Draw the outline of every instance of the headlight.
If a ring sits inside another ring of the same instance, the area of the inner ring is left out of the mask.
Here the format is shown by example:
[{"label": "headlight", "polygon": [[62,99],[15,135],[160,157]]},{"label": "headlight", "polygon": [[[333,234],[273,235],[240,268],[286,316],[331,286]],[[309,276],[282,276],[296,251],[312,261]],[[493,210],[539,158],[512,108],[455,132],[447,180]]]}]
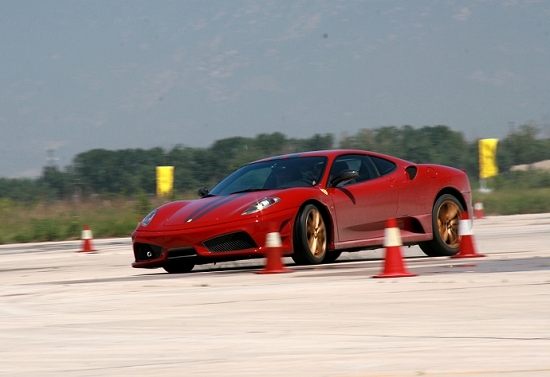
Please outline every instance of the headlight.
[{"label": "headlight", "polygon": [[146,216],[141,222],[141,226],[146,227],[151,222],[153,218],[156,214],[158,211],[158,209],[155,209]]},{"label": "headlight", "polygon": [[242,213],[241,215],[246,215],[258,212],[263,210],[275,204],[280,201],[280,198],[276,197],[267,197],[262,199],[255,203]]}]

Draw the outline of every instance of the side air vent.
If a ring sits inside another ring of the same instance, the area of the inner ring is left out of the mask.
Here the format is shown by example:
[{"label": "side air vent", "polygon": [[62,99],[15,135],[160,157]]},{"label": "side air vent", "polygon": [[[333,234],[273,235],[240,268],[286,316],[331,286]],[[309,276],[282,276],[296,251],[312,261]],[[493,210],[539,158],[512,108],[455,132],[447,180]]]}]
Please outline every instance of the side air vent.
[{"label": "side air vent", "polygon": [[236,232],[213,238],[202,243],[210,252],[222,252],[237,251],[256,248],[257,246],[252,238],[247,233],[243,232]]},{"label": "side air vent", "polygon": [[414,180],[417,174],[418,169],[417,168],[416,166],[410,166],[405,169],[408,174],[410,180]]}]

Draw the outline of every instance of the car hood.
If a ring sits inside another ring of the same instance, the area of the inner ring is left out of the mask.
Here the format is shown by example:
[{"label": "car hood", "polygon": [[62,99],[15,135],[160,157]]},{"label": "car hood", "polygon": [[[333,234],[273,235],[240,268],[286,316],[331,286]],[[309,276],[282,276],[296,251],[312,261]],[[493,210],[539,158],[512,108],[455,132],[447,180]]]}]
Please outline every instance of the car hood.
[{"label": "car hood", "polygon": [[[219,222],[232,221],[243,218],[240,214],[256,202],[266,197],[278,196],[279,191],[261,191],[259,192],[253,192],[233,194],[224,196],[219,196],[207,197],[193,201],[184,202],[181,208],[172,213],[164,222],[164,226],[180,226],[184,224],[194,225],[199,224],[203,225],[209,222]],[[254,216],[258,214],[246,215],[249,216]]]}]

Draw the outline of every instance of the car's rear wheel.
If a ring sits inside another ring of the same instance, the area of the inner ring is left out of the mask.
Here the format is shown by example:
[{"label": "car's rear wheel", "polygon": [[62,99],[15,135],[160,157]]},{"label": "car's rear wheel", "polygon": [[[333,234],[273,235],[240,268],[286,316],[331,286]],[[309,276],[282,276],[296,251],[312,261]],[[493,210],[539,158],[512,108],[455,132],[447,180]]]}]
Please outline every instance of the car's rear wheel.
[{"label": "car's rear wheel", "polygon": [[300,212],[297,218],[295,226],[294,243],[294,252],[291,258],[298,264],[319,264],[324,261],[327,251],[327,230],[323,216],[318,207],[312,204],[307,204]]},{"label": "car's rear wheel", "polygon": [[419,245],[424,253],[429,256],[451,256],[457,254],[460,243],[460,238],[458,230],[461,213],[464,209],[461,203],[455,196],[448,194],[444,194],[436,200],[432,210],[432,218],[433,238],[431,241],[421,242]]},{"label": "car's rear wheel", "polygon": [[163,267],[167,273],[183,273],[190,272],[194,267],[195,265],[196,264],[190,261],[180,261],[176,262],[172,261]]}]

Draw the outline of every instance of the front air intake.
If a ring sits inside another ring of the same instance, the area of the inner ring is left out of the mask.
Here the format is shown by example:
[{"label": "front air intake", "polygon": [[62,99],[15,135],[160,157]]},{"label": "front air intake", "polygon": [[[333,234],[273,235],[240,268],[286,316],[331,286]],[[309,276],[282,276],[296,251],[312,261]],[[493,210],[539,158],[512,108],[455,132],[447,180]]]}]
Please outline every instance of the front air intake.
[{"label": "front air intake", "polygon": [[245,232],[237,232],[216,237],[203,242],[203,245],[211,252],[224,252],[237,251],[257,248],[257,246],[253,239]]},{"label": "front air intake", "polygon": [[136,257],[136,261],[144,261],[156,259],[161,257],[162,252],[162,248],[159,246],[150,244],[142,243],[135,243],[134,248]]}]

